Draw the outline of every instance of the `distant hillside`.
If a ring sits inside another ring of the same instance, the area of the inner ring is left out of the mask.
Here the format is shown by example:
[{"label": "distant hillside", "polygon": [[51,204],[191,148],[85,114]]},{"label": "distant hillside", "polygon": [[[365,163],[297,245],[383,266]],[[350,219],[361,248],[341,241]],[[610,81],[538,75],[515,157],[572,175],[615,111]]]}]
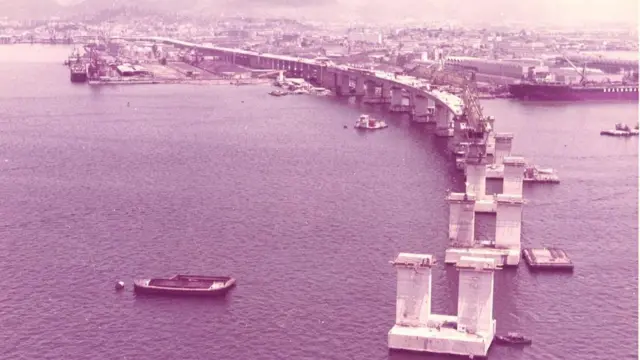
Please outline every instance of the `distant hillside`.
[{"label": "distant hillside", "polygon": [[54,0],[0,0],[0,17],[7,17],[11,19],[25,20],[47,18],[54,16],[58,16],[63,13],[64,7],[60,5]]}]

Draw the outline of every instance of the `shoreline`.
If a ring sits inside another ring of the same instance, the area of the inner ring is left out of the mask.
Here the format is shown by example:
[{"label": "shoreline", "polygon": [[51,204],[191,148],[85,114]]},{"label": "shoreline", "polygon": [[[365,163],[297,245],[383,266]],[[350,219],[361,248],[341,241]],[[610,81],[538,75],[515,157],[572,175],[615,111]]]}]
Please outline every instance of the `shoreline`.
[{"label": "shoreline", "polygon": [[205,79],[201,80],[191,79],[156,79],[152,80],[88,80],[87,83],[92,86],[111,85],[158,85],[175,84],[198,85],[233,85],[240,86],[257,85],[268,84],[272,81],[270,79],[246,81],[237,81],[226,79]]}]

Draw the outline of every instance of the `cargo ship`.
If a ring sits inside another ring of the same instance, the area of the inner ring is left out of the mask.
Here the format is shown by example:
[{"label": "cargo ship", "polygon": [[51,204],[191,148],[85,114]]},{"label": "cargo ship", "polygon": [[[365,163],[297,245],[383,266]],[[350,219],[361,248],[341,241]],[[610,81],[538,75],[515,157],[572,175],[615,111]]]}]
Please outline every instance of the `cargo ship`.
[{"label": "cargo ship", "polygon": [[523,82],[509,85],[509,92],[514,98],[522,100],[541,100],[564,101],[588,101],[615,100],[638,101],[639,97],[638,84],[590,84],[584,83],[580,85],[575,85],[559,83]]},{"label": "cargo ship", "polygon": [[[575,83],[557,80],[564,80],[564,76],[549,72],[536,73],[535,67],[530,67],[527,75],[520,83],[510,84],[508,90],[512,97],[522,100],[578,101],[622,100],[627,101],[639,101],[638,76],[637,70],[622,75],[600,74],[601,81],[594,81],[587,77],[586,63],[582,64],[582,71],[567,59],[569,63],[580,79]],[[610,78],[618,77],[617,81],[611,81]]]},{"label": "cargo ship", "polygon": [[70,81],[74,83],[81,83],[86,82],[88,77],[86,67],[83,63],[79,62],[75,62],[77,63],[70,64]]}]

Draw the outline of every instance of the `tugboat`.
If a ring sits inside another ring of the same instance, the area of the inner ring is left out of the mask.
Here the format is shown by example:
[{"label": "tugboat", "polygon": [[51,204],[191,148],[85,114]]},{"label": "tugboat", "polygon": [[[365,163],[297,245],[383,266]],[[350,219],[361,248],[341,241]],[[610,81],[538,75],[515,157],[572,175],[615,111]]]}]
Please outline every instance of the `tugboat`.
[{"label": "tugboat", "polygon": [[388,126],[385,121],[375,119],[367,115],[364,114],[359,117],[354,126],[355,128],[360,129],[382,129],[387,127]]},{"label": "tugboat", "polygon": [[630,128],[627,124],[619,123],[615,125],[615,130],[605,130],[600,132],[601,135],[613,136],[624,137],[631,136],[635,136],[639,135],[638,126],[638,125],[633,129]]},{"label": "tugboat", "polygon": [[140,279],[134,281],[134,290],[136,293],[147,294],[181,295],[214,296],[222,296],[235,286],[235,279],[228,276],[212,276],[190,275],[183,275],[179,274],[169,278],[162,278]]},{"label": "tugboat", "polygon": [[513,332],[509,332],[506,336],[496,335],[495,339],[497,343],[505,344],[510,345],[528,345],[532,344],[532,340],[523,336],[523,335]]}]

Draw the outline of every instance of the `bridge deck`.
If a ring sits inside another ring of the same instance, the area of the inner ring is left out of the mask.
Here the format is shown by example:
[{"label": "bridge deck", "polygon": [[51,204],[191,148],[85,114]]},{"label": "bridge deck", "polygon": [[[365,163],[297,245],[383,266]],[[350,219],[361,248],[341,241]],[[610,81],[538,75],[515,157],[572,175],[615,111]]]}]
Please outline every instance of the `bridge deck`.
[{"label": "bridge deck", "polygon": [[[376,78],[387,81],[423,94],[446,107],[455,115],[459,116],[464,113],[464,103],[462,99],[452,94],[440,91],[431,91],[422,89],[426,84],[423,80],[409,76],[405,76],[399,77],[394,74],[377,71],[373,73]],[[219,47],[211,45],[198,44],[165,37],[113,37],[120,39],[132,41],[144,41],[157,42],[206,51],[217,51],[242,55],[286,61],[318,66],[322,65],[314,60],[275,54],[259,53],[252,51],[238,49]],[[343,71],[349,73],[355,73],[372,72],[360,69],[339,65],[337,66],[328,66],[328,68],[334,71]]]}]

